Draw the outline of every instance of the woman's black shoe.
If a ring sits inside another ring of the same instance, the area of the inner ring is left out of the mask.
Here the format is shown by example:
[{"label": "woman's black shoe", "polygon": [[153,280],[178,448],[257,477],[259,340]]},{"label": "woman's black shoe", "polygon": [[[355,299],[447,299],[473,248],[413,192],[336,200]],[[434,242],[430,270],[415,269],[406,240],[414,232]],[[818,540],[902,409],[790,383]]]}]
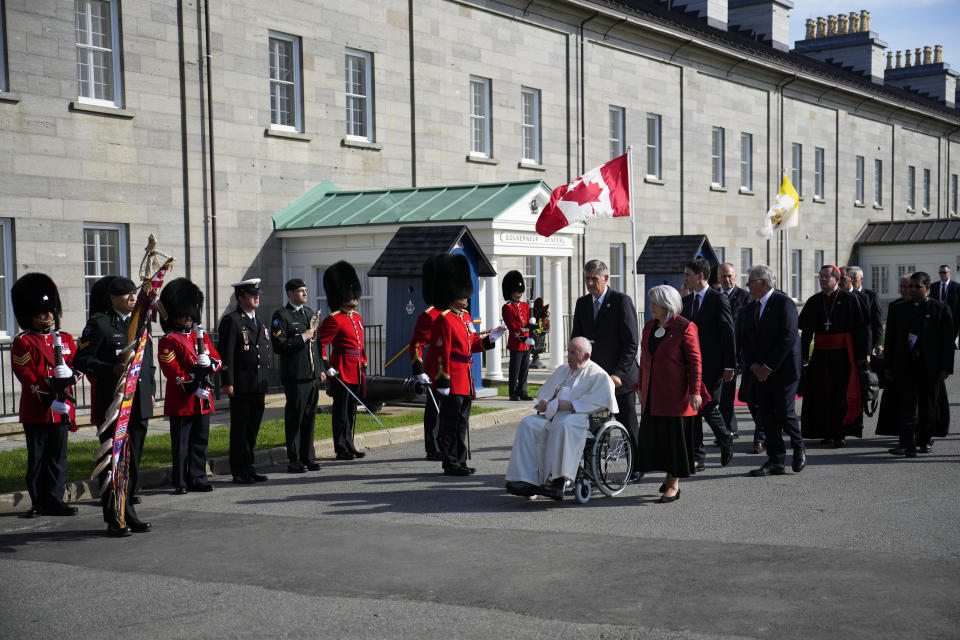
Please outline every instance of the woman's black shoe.
[{"label": "woman's black shoe", "polygon": [[678,489],[676,494],[672,497],[668,497],[665,495],[661,496],[657,501],[659,503],[668,503],[673,502],[678,500],[680,495],[680,490]]}]

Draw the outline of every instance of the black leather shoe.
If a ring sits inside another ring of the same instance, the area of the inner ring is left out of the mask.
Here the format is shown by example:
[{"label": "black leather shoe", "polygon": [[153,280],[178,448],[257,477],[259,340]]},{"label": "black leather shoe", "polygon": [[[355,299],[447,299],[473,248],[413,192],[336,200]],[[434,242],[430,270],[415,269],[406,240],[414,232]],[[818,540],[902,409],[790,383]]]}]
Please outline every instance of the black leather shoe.
[{"label": "black leather shoe", "polygon": [[362,451],[353,451],[353,455],[357,458],[363,458],[366,456],[366,452]]},{"label": "black leather shoe", "polygon": [[732,432],[731,433],[731,437],[734,439],[739,439],[739,433],[738,431],[734,431]]},{"label": "black leather shoe", "polygon": [[763,477],[773,475],[785,475],[785,468],[780,465],[774,465],[766,462],[764,465],[757,469],[752,470],[749,472],[749,476],[754,477]]},{"label": "black leather shoe", "polygon": [[837,438],[832,441],[832,444],[833,448],[842,448],[846,446],[846,445],[845,441],[841,438]]},{"label": "black leather shoe", "polygon": [[694,470],[697,472],[705,471],[705,462],[701,460],[702,461],[696,461],[695,464]]},{"label": "black leather shoe", "polygon": [[755,442],[752,449],[751,454],[761,454],[765,452],[765,445],[761,442]]},{"label": "black leather shoe", "polygon": [[918,452],[921,453],[931,453],[933,448],[933,446],[932,442],[931,442],[924,445],[918,447]]},{"label": "black leather shoe", "polygon": [[35,507],[36,506],[32,506],[29,510],[22,515],[22,517],[30,519],[37,518],[41,515],[39,508]]},{"label": "black leather shoe", "polygon": [[732,436],[726,445],[721,447],[721,466],[724,467],[729,464],[733,457],[732,440]]},{"label": "black leather shoe", "polygon": [[61,502],[51,506],[43,507],[41,511],[43,515],[62,516],[75,516],[79,512],[77,507],[68,505]]},{"label": "black leather shoe", "polygon": [[250,475],[253,481],[258,482],[264,482],[268,480],[268,476],[261,474],[255,473],[255,472]]},{"label": "black leather shoe", "polygon": [[127,517],[128,527],[132,532],[139,533],[149,532],[152,527],[151,523],[142,521]]},{"label": "black leather shoe", "polygon": [[792,469],[795,473],[799,473],[806,467],[806,461],[805,450],[795,449],[793,453],[792,464]]},{"label": "black leather shoe", "polygon": [[287,471],[290,473],[305,473],[307,469],[304,465],[298,464],[288,464]]},{"label": "black leather shoe", "polygon": [[916,451],[912,451],[908,449],[897,447],[888,450],[891,455],[901,457],[913,458],[917,456]]},{"label": "black leather shoe", "polygon": [[185,486],[182,486],[174,488],[173,493],[175,495],[185,495],[188,491],[186,487]]},{"label": "black leather shoe", "polygon": [[563,500],[565,485],[565,480],[559,478],[552,481],[550,485],[545,485],[538,491],[543,495],[559,502]]},{"label": "black leather shoe", "polygon": [[252,477],[245,475],[236,475],[232,477],[232,482],[236,484],[249,485],[254,483],[254,479]]},{"label": "black leather shoe", "polygon": [[537,494],[537,487],[533,484],[522,481],[507,481],[505,487],[508,493],[523,497],[529,497]]},{"label": "black leather shoe", "polygon": [[531,401],[535,398],[525,394],[520,396],[519,395],[519,399],[523,401]]},{"label": "black leather shoe", "polygon": [[128,537],[132,535],[132,529],[128,526],[120,527],[114,523],[108,524],[106,535],[110,537]]},{"label": "black leather shoe", "polygon": [[511,401],[518,401],[521,399],[517,396],[510,396],[509,399]]},{"label": "black leather shoe", "polygon": [[674,496],[668,497],[666,495],[662,495],[656,502],[663,504],[673,502],[678,500],[680,495],[680,491],[679,488]]},{"label": "black leather shoe", "polygon": [[190,487],[190,491],[195,492],[210,492],[214,490],[214,486],[207,482],[200,482],[202,483],[197,483]]},{"label": "black leather shoe", "polygon": [[317,471],[321,469],[321,464],[316,462],[310,462],[305,465],[306,469],[310,471]]},{"label": "black leather shoe", "polygon": [[443,461],[443,455],[438,452],[434,453],[427,453],[425,459],[428,461]]},{"label": "black leather shoe", "polygon": [[664,494],[666,490],[666,486],[665,483],[662,483],[658,489],[658,492],[662,494],[663,492]]},{"label": "black leather shoe", "polygon": [[130,503],[135,505],[140,504],[141,504],[142,500],[140,496],[134,496],[130,499]]},{"label": "black leather shoe", "polygon": [[337,461],[338,460],[351,460],[355,459],[355,456],[351,453],[347,452],[349,453],[337,453],[335,457]]},{"label": "black leather shoe", "polygon": [[461,467],[445,468],[442,474],[450,476],[468,476],[472,474],[467,468]]}]

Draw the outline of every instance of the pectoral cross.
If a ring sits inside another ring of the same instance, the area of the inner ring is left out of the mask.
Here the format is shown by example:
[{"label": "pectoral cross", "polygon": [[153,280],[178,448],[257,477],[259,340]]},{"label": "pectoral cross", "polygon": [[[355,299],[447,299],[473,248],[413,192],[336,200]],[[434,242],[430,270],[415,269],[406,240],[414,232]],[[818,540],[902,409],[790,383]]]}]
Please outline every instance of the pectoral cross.
[{"label": "pectoral cross", "polygon": [[831,321],[828,319],[827,319],[824,324],[826,331],[828,332],[830,331]]}]

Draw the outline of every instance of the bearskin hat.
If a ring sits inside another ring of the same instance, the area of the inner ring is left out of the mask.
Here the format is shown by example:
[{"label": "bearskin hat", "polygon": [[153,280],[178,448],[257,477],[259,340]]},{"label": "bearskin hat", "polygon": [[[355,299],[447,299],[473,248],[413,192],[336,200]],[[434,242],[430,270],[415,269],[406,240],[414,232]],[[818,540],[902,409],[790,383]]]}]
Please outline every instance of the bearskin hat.
[{"label": "bearskin hat", "polygon": [[462,254],[440,255],[435,266],[435,277],[432,296],[433,300],[433,306],[439,309],[446,309],[452,301],[472,296],[474,289],[468,259]]},{"label": "bearskin hat", "polygon": [[177,329],[175,322],[176,318],[190,316],[195,323],[199,323],[201,319],[201,313],[204,297],[199,287],[187,278],[177,278],[164,285],[159,298],[160,316],[160,324],[164,332],[169,332]]},{"label": "bearskin hat", "polygon": [[519,292],[522,294],[525,290],[524,280],[522,274],[518,271],[512,270],[505,275],[502,281],[502,291],[504,299],[508,301],[512,299],[512,294]]},{"label": "bearskin hat", "polygon": [[106,312],[110,310],[112,306],[109,290],[111,282],[119,276],[113,275],[108,275],[97,280],[92,286],[89,293],[89,309],[90,315]]},{"label": "bearskin hat", "polygon": [[25,330],[32,330],[32,316],[44,312],[52,312],[57,322],[62,314],[62,308],[57,286],[50,277],[42,273],[34,272],[25,274],[16,281],[11,289],[11,298],[15,317],[21,328]]},{"label": "bearskin hat", "polygon": [[433,305],[433,294],[434,282],[436,275],[436,266],[438,261],[442,256],[442,254],[436,254],[426,259],[422,265],[421,278],[421,292],[424,302],[429,305]]},{"label": "bearskin hat", "polygon": [[361,283],[353,266],[345,261],[339,261],[325,270],[323,276],[323,285],[329,307],[333,311],[340,309],[343,304],[354,299],[359,300],[362,294]]}]

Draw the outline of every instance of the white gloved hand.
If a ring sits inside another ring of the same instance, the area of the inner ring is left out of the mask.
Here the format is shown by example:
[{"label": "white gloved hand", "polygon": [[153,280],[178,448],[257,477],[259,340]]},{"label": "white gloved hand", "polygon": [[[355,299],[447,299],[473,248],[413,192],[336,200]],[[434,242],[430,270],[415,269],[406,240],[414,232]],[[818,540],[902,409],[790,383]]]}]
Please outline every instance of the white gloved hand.
[{"label": "white gloved hand", "polygon": [[203,400],[209,400],[211,396],[210,392],[207,388],[199,387],[195,390],[194,395],[195,395]]},{"label": "white gloved hand", "polygon": [[559,399],[555,398],[548,402],[546,410],[544,415],[547,420],[551,420],[556,414],[558,410],[559,406]]},{"label": "white gloved hand", "polygon": [[202,367],[210,367],[211,363],[210,357],[206,353],[198,355],[197,364]]},{"label": "white gloved hand", "polygon": [[69,378],[73,375],[73,371],[65,364],[63,365],[59,365],[54,368],[54,378],[60,379],[64,379]]},{"label": "white gloved hand", "polygon": [[528,345],[532,347],[535,343],[534,339],[530,338],[526,338],[524,342]]},{"label": "white gloved hand", "polygon": [[496,342],[499,338],[503,336],[505,329],[502,327],[498,327],[490,331],[489,338],[491,342]]},{"label": "white gloved hand", "polygon": [[531,328],[535,328],[539,325],[538,324],[537,320],[533,319],[530,319],[526,325]]},{"label": "white gloved hand", "polygon": [[437,392],[444,396],[449,396],[450,392],[450,388],[448,387],[446,388],[439,388],[438,387]]},{"label": "white gloved hand", "polygon": [[425,373],[422,373],[417,376],[417,378],[421,383],[426,385],[431,383],[431,381],[429,376]]},{"label": "white gloved hand", "polygon": [[327,376],[331,377],[335,377],[338,373],[336,369],[332,367],[331,367],[327,369],[326,374]]},{"label": "white gloved hand", "polygon": [[54,400],[50,406],[50,411],[57,414],[64,415],[69,415],[69,404],[58,400]]}]

